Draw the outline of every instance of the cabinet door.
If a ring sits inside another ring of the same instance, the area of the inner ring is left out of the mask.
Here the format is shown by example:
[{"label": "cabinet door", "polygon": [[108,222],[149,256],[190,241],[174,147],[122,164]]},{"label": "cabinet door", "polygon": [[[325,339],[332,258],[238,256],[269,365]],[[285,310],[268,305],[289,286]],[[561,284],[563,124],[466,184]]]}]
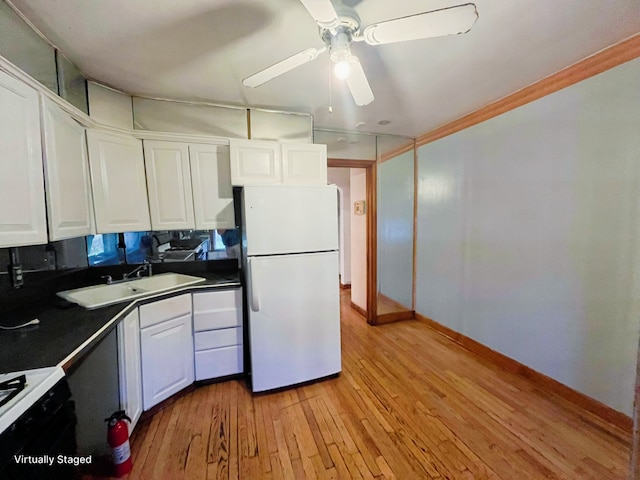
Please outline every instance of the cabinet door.
[{"label": "cabinet door", "polygon": [[282,171],[283,183],[287,184],[306,185],[327,185],[327,160],[326,145],[316,144],[282,144]]},{"label": "cabinet door", "polygon": [[44,182],[43,178],[38,97],[38,93],[28,86],[0,71],[0,247],[42,244],[47,243]]},{"label": "cabinet door", "polygon": [[276,142],[241,140],[231,139],[230,144],[231,178],[233,186],[252,185],[260,185],[282,183],[281,172],[280,144]]},{"label": "cabinet door", "polygon": [[145,171],[146,171],[152,230],[186,230],[195,228],[190,168],[189,163],[189,149],[186,143],[159,141],[150,141],[144,140]]},{"label": "cabinet door", "polygon": [[143,397],[144,410],[147,410],[177,392],[193,383],[194,379],[194,353],[191,314],[182,316],[141,330]]},{"label": "cabinet door", "polygon": [[43,103],[44,150],[47,208],[50,241],[89,235],[94,233],[93,222],[93,208],[91,194],[85,129],[52,102],[46,98]]},{"label": "cabinet door", "polygon": [[143,154],[141,141],[130,137],[91,130],[87,130],[87,137],[96,224],[97,233],[108,233],[138,231],[147,231],[151,229],[148,204]]},{"label": "cabinet door", "polygon": [[124,410],[131,419],[130,429],[129,434],[133,431],[142,412],[142,378],[141,363],[139,317],[137,308],[124,318],[118,325],[117,331],[118,339],[118,358],[120,389],[120,408]]},{"label": "cabinet door", "polygon": [[229,147],[223,146],[196,144],[190,144],[189,149],[193,191],[193,199],[196,229],[234,229],[235,225],[229,154]]}]

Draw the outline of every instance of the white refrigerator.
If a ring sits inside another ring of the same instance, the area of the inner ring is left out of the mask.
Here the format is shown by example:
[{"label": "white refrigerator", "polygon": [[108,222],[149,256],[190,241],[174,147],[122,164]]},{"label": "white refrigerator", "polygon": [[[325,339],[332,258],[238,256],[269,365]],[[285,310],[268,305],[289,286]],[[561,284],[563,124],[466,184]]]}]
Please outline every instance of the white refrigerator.
[{"label": "white refrigerator", "polygon": [[341,371],[338,246],[337,190],[335,186],[275,186],[244,186],[242,198],[242,248],[247,287],[248,332],[252,391],[259,392],[293,385],[332,375]]}]

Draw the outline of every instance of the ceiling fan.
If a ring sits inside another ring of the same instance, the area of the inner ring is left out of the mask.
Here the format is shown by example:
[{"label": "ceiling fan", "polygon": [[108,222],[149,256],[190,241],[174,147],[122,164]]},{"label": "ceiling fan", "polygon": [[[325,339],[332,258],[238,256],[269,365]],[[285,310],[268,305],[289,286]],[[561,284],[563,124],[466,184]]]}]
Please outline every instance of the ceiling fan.
[{"label": "ceiling fan", "polygon": [[371,46],[468,32],[477,20],[478,16],[475,4],[471,3],[430,11],[373,24],[361,29],[360,19],[355,9],[342,3],[334,5],[330,0],[299,0],[318,24],[320,36],[325,44],[322,48],[309,48],[268,67],[246,78],[242,82],[245,87],[257,87],[297,67],[313,60],[321,53],[329,51],[335,75],[345,80],[357,106],[364,106],[373,101],[374,96],[361,64],[356,56],[351,53],[350,46],[352,42],[364,41]]}]

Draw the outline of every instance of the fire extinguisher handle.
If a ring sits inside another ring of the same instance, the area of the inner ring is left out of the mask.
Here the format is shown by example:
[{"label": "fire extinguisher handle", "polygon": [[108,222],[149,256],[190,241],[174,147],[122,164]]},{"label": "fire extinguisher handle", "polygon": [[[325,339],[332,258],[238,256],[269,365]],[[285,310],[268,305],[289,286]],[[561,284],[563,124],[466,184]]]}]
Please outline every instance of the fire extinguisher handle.
[{"label": "fire extinguisher handle", "polygon": [[109,418],[104,419],[105,422],[109,422],[122,420],[125,419],[130,423],[133,421],[125,414],[127,413],[123,410],[122,410],[114,412]]}]

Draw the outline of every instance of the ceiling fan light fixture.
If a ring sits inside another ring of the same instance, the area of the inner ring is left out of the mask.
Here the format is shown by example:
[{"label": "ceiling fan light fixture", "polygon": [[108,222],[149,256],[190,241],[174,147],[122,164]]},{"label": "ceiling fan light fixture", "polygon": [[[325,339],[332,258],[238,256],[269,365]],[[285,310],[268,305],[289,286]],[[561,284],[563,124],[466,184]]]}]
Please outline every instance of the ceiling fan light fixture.
[{"label": "ceiling fan light fixture", "polygon": [[345,79],[349,76],[351,69],[352,57],[349,45],[351,39],[349,34],[343,31],[339,31],[337,34],[331,37],[329,46],[330,50],[330,59],[334,65],[334,73],[338,79]]},{"label": "ceiling fan light fixture", "polygon": [[349,61],[345,59],[338,62],[334,64],[334,73],[336,77],[342,80],[346,79],[350,75],[351,67]]}]

